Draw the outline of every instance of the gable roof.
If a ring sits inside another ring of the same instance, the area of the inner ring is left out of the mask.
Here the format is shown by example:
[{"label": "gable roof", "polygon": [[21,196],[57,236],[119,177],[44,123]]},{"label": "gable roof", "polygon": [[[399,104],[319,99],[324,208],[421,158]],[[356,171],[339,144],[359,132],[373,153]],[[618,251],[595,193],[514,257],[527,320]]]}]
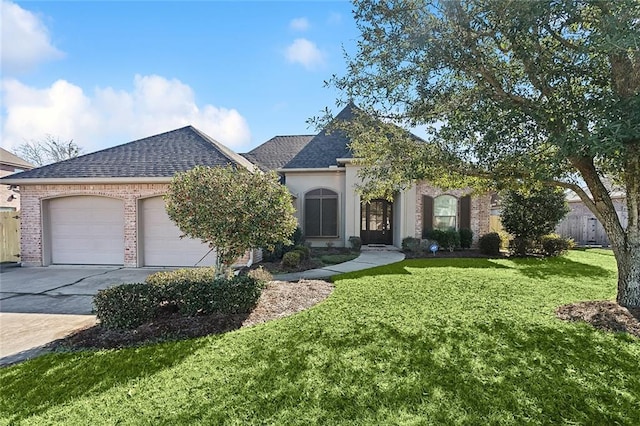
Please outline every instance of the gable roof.
[{"label": "gable roof", "polygon": [[6,165],[18,168],[25,169],[31,169],[35,167],[34,165],[29,163],[16,155],[0,147],[0,164]]},{"label": "gable roof", "polygon": [[141,139],[103,150],[9,176],[11,180],[24,179],[109,178],[170,178],[177,172],[189,170],[197,165],[212,166],[225,166],[229,164],[254,170],[255,166],[247,160],[193,127],[187,126],[182,128]]},{"label": "gable roof", "polygon": [[336,121],[350,121],[354,116],[354,111],[359,110],[353,103],[349,103],[332,121],[329,125],[325,126],[312,140],[307,143],[305,147],[286,164],[281,168],[286,169],[325,168],[337,164],[336,158],[353,158],[351,150],[347,147],[351,140],[341,131],[337,130],[330,131],[326,130]]},{"label": "gable roof", "polygon": [[295,157],[314,137],[314,135],[291,135],[287,136],[276,136],[247,153],[241,155],[253,163],[259,166],[263,171],[276,170],[283,167]]}]

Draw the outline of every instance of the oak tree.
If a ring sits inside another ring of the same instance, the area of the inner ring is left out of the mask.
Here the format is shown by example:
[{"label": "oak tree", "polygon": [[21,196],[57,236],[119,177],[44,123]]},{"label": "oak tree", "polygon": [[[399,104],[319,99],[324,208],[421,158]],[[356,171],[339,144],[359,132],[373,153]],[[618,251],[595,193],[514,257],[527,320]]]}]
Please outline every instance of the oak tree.
[{"label": "oak tree", "polygon": [[[355,0],[354,14],[360,33],[356,52],[348,57],[347,74],[333,77],[328,83],[344,91],[343,101],[355,100],[365,111],[349,130],[355,155],[363,160],[363,176],[384,184],[377,191],[391,191],[415,179],[427,179],[442,185],[472,177],[485,179],[496,187],[520,186],[527,187],[556,186],[574,191],[601,222],[609,238],[618,265],[618,303],[625,306],[640,306],[640,45],[640,1],[552,0],[525,1],[503,0],[468,0],[446,1],[403,0],[375,2]],[[623,225],[615,210],[605,175],[626,190],[628,223]],[[427,128],[427,143],[414,143],[388,124]],[[364,124],[372,118],[385,124],[372,131]]]}]

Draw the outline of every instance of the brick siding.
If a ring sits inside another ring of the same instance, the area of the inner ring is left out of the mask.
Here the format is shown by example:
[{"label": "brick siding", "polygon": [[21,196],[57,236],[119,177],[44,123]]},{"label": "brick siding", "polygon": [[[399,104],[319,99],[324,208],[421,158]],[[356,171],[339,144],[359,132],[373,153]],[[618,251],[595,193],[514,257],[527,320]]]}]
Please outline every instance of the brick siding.
[{"label": "brick siding", "polygon": [[460,198],[467,195],[471,195],[471,229],[473,232],[473,245],[476,245],[480,236],[490,232],[490,227],[491,199],[490,194],[474,195],[470,189],[465,189],[445,190],[431,186],[423,181],[416,184],[416,221],[415,238],[422,238],[423,218],[423,194],[434,198],[440,195],[447,194]]},{"label": "brick siding", "polygon": [[[103,196],[123,200],[124,206],[124,267],[138,267],[138,200],[165,194],[169,184],[70,184],[68,185],[21,185],[21,262],[26,266],[42,266],[44,262],[43,243],[42,239],[43,233],[42,201],[49,199],[67,196],[87,195],[92,196]],[[254,263],[262,260],[262,250],[254,250]],[[245,262],[249,260],[249,253],[242,258]]]}]

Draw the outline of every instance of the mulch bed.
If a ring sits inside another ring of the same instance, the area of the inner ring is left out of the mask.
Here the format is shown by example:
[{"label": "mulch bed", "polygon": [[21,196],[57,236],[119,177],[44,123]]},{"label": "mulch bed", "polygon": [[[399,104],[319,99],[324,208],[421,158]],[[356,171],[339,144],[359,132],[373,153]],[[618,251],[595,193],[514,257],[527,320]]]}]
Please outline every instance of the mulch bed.
[{"label": "mulch bed", "polygon": [[588,323],[598,329],[611,332],[625,332],[640,338],[640,308],[625,308],[612,301],[586,301],[566,305],[559,307],[556,311],[557,317],[563,320],[570,321],[583,321]]},{"label": "mulch bed", "polygon": [[280,281],[271,281],[264,289],[253,312],[247,314],[183,317],[176,313],[168,312],[152,322],[144,324],[132,330],[109,330],[96,325],[51,343],[48,349],[57,350],[104,349],[119,348],[169,340],[179,340],[223,333],[240,328],[251,326],[275,319],[285,317],[309,308],[326,299],[333,290],[333,284],[318,280],[302,280],[296,283]]}]

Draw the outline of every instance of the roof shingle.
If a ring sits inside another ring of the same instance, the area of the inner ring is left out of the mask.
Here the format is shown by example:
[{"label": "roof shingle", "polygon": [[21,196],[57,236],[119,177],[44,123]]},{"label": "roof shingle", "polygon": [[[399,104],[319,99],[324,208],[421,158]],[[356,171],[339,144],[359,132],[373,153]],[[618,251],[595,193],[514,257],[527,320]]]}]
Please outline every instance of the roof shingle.
[{"label": "roof shingle", "polygon": [[188,170],[198,165],[211,166],[225,166],[229,164],[251,169],[255,168],[250,162],[191,126],[187,126],[179,129],[152,136],[82,156],[12,175],[10,179],[55,178],[107,178],[172,177],[175,173]]},{"label": "roof shingle", "polygon": [[[326,168],[333,165],[337,165],[336,159],[341,158],[353,158],[352,153],[348,146],[350,142],[349,138],[340,130],[327,131],[328,125],[309,141],[304,148],[285,165],[281,168],[288,169],[321,168]],[[354,117],[354,112],[357,108],[353,103],[349,103],[333,120],[348,121]]]},{"label": "roof shingle", "polygon": [[281,168],[294,158],[314,137],[314,135],[293,135],[289,136],[276,136],[247,153],[241,155],[253,163],[259,166],[263,171],[276,170]]}]

